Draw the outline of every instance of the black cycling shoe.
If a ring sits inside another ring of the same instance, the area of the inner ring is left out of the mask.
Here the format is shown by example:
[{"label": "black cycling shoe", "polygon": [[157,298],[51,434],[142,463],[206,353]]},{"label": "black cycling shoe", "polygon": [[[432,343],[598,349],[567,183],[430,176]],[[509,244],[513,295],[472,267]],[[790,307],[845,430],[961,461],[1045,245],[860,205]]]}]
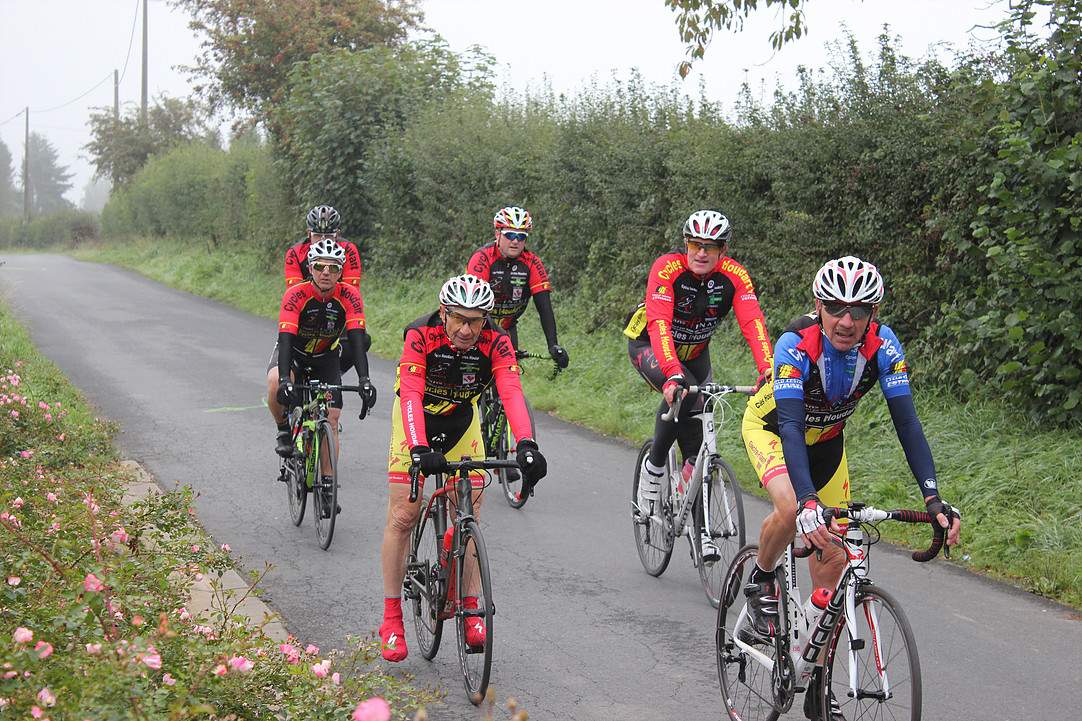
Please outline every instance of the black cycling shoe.
[{"label": "black cycling shoe", "polygon": [[519,469],[515,468],[507,468],[503,470],[505,470],[506,478],[508,482],[516,482],[520,480],[521,476]]},{"label": "black cycling shoe", "polygon": [[825,720],[820,711],[820,689],[821,669],[817,668],[812,673],[808,687],[805,693],[804,706],[805,717],[811,721],[846,721],[838,703],[832,691],[830,693],[830,716]]},{"label": "black cycling shoe", "polygon": [[749,580],[744,589],[744,594],[747,600],[748,624],[742,629],[741,638],[744,642],[766,641],[776,635],[778,628],[778,597],[774,578],[763,581]]},{"label": "black cycling shoe", "polygon": [[287,458],[292,456],[294,450],[292,440],[292,433],[288,430],[278,432],[277,437],[276,453],[283,458]]}]

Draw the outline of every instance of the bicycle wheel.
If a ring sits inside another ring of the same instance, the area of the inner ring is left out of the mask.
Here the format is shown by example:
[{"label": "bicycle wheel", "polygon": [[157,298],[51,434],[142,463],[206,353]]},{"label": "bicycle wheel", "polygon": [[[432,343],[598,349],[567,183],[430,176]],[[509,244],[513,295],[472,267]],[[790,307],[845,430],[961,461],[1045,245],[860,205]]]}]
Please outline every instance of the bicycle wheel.
[{"label": "bicycle wheel", "polygon": [[[326,551],[333,538],[337,513],[337,447],[330,422],[324,419],[318,424],[316,438],[318,450],[315,481],[313,485],[314,517],[318,541],[321,548]],[[330,473],[323,472],[324,460]]]},{"label": "bicycle wheel", "polygon": [[[922,714],[922,680],[917,648],[909,622],[899,603],[887,592],[871,584],[857,588],[856,615],[851,629],[843,620],[838,623],[829,643],[823,685],[834,695],[846,719],[882,719],[920,721]],[[829,708],[830,694],[821,694],[823,709]],[[855,673],[857,692],[853,695],[849,682]]]},{"label": "bicycle wheel", "polygon": [[716,656],[720,686],[727,717],[744,721],[775,721],[784,710],[774,702],[773,670],[779,644],[770,643],[755,645],[751,650],[737,646],[736,637],[748,623],[743,587],[757,558],[758,545],[748,544],[738,550],[727,570],[722,588],[723,594],[719,602],[716,626]]},{"label": "bicycle wheel", "polygon": [[709,535],[720,551],[720,558],[715,562],[703,562],[700,544],[705,526],[703,498],[695,504],[694,539],[698,555],[697,563],[700,577],[705,592],[712,606],[718,607],[723,582],[730,562],[737,550],[745,544],[745,522],[741,491],[734,472],[729,464],[719,457],[713,457],[709,466],[708,501],[705,514],[709,520]]},{"label": "bicycle wheel", "polygon": [[[488,686],[492,659],[494,606],[492,598],[490,572],[486,548],[477,523],[471,520],[466,522],[461,535],[460,555],[457,559],[455,597],[458,652],[467,696],[474,705],[479,705],[484,698]],[[467,645],[467,624],[475,624],[479,622],[484,623],[484,643],[477,646]]]},{"label": "bicycle wheel", "polygon": [[281,460],[281,472],[285,482],[291,520],[295,526],[299,526],[303,521],[307,502],[307,490],[305,478],[305,467],[303,458],[292,457]]},{"label": "bicycle wheel", "polygon": [[[444,526],[443,504],[438,500],[419,520],[413,531],[411,545],[407,560],[407,572],[403,586],[403,595],[410,600],[413,611],[415,632],[422,657],[431,661],[438,651],[443,632],[443,618],[440,612],[446,600],[446,581],[440,577],[440,555]],[[420,501],[424,508],[425,498]]]},{"label": "bicycle wheel", "polygon": [[[660,510],[648,517],[632,509],[633,528],[636,547],[642,564],[647,573],[653,576],[660,576],[666,569],[671,558],[674,541],[671,516],[668,510],[669,500],[669,482],[667,477],[662,479],[660,496],[657,506]],[[635,465],[632,489],[632,503],[637,503],[640,475],[639,471],[651,447],[653,441],[647,440],[642,447]]]}]

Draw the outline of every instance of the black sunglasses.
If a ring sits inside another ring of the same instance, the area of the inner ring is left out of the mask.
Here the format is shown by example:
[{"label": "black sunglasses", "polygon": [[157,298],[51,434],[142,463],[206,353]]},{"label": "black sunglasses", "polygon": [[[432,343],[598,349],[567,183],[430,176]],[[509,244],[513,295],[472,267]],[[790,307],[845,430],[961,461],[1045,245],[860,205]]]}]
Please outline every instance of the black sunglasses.
[{"label": "black sunglasses", "polygon": [[840,302],[823,301],[823,307],[825,311],[833,317],[840,318],[848,312],[853,321],[861,321],[871,316],[875,306],[863,304],[848,304]]}]

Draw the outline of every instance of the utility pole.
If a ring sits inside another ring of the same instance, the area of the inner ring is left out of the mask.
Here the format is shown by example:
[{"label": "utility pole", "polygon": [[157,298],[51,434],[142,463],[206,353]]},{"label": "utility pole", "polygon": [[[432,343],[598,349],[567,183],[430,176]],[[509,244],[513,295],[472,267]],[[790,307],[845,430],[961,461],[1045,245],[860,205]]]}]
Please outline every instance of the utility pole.
[{"label": "utility pole", "polygon": [[114,122],[119,123],[119,75],[118,70],[114,69]]},{"label": "utility pole", "polygon": [[142,77],[141,100],[141,121],[145,125],[147,121],[148,93],[148,37],[147,0],[143,0],[142,6],[143,18],[142,30],[143,34],[142,59]]},{"label": "utility pole", "polygon": [[29,142],[29,108],[27,105],[24,110],[25,120],[25,138],[24,153],[23,176],[24,200],[24,221],[29,223],[31,214],[30,207],[30,200],[31,196],[30,189],[29,162],[29,155],[30,151]]}]

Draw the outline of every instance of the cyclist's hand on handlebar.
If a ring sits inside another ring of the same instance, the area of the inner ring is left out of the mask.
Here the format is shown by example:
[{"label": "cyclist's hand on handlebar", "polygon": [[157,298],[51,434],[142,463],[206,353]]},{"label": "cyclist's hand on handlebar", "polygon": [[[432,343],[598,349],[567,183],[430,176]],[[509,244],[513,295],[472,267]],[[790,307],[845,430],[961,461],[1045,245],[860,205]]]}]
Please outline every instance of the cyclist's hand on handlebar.
[{"label": "cyclist's hand on handlebar", "polygon": [[930,496],[925,498],[926,508],[929,514],[933,516],[940,527],[947,529],[946,542],[948,546],[955,545],[959,542],[960,537],[961,515],[958,509],[945,502],[938,496]]},{"label": "cyclist's hand on handlebar", "polygon": [[569,361],[569,356],[566,350],[561,346],[557,344],[554,344],[549,347],[549,353],[553,360],[560,369],[564,369],[568,367]]},{"label": "cyclist's hand on handlebar", "polygon": [[360,377],[359,382],[361,389],[360,393],[363,405],[359,418],[363,419],[369,413],[376,403],[377,393],[375,388],[367,377]]},{"label": "cyclist's hand on handlebar", "polygon": [[826,549],[831,543],[830,530],[841,531],[836,522],[832,519],[830,525],[827,525],[824,515],[824,508],[817,497],[813,495],[805,499],[798,506],[796,519],[798,532],[802,535],[805,543],[809,547],[813,546],[820,549]]},{"label": "cyclist's hand on handlebar", "polygon": [[422,474],[426,476],[431,476],[443,472],[446,468],[447,461],[443,453],[434,450],[426,446],[415,446],[411,448],[410,453],[413,464],[420,468]]},{"label": "cyclist's hand on handlebar", "polygon": [[684,376],[677,374],[668,378],[662,387],[662,392],[667,403],[672,406],[677,397],[677,393],[682,391],[689,386]]},{"label": "cyclist's hand on handlebar", "polygon": [[762,388],[764,384],[771,382],[773,375],[773,370],[772,366],[768,366],[759,373],[757,380],[754,386],[756,392]]},{"label": "cyclist's hand on handlebar", "polygon": [[281,405],[287,408],[294,404],[295,400],[294,386],[289,379],[283,378],[279,379],[276,397],[277,402]]},{"label": "cyclist's hand on handlebar", "polygon": [[529,483],[531,487],[537,484],[547,473],[547,461],[538,449],[536,442],[529,439],[523,439],[517,443],[516,459],[520,466],[525,481]]}]

